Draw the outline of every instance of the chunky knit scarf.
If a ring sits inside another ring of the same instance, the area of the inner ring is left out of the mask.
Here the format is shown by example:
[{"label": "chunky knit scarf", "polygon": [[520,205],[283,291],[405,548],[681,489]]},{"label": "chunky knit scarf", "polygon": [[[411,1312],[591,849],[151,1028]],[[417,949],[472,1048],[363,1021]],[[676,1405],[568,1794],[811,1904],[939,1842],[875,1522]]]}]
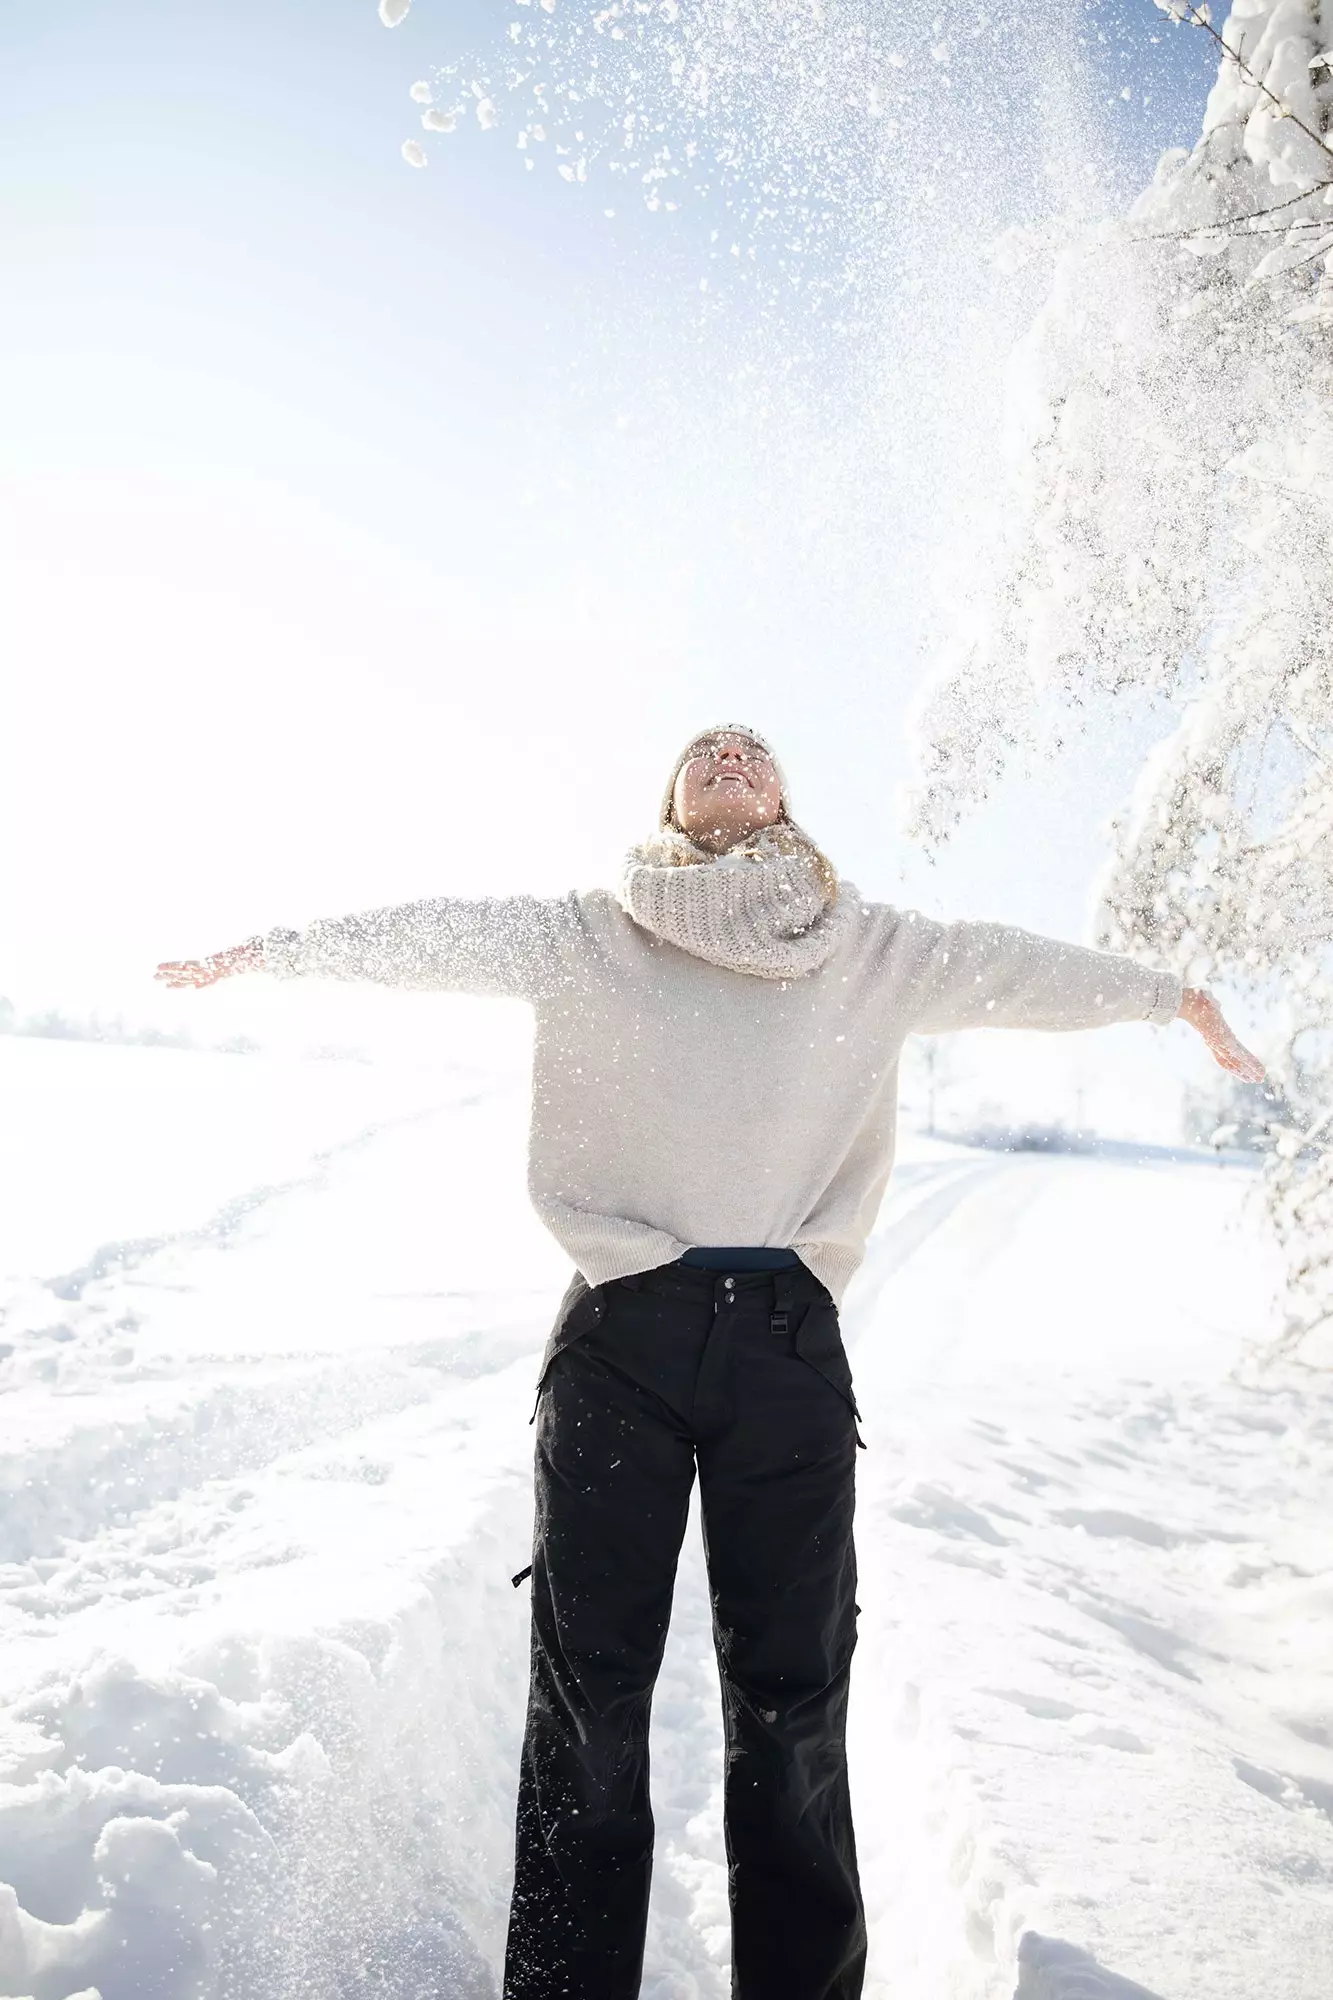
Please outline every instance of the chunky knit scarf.
[{"label": "chunky knit scarf", "polygon": [[797,829],[780,823],[721,856],[712,856],[670,827],[628,854],[619,892],[622,907],[636,923],[666,941],[714,965],[758,977],[781,980],[802,977],[820,968],[837,946],[855,893],[846,883],[839,887],[819,852]]}]

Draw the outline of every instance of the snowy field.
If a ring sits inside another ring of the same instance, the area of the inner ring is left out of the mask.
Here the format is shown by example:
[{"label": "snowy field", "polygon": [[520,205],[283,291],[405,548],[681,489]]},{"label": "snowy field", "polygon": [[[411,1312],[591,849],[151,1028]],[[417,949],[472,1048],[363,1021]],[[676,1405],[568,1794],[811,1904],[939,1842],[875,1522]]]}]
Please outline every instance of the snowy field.
[{"label": "snowy field", "polygon": [[[475,1062],[428,1071],[0,1038],[0,1426],[0,1994],[46,2000],[481,2000],[498,1992],[527,1646],[527,1593],[508,1580],[529,1558],[529,1418],[536,1357],[567,1274],[525,1207],[522,1170],[525,1082],[521,1036],[459,1012]],[[858,1469],[862,1623],[853,1705],[853,1782],[872,1941],[867,1994],[891,2000],[1067,2000],[1147,1993],[1169,2000],[1326,2000],[1333,1943],[1333,1600],[1333,1407],[1309,1379],[1259,1375],[1245,1357],[1266,1326],[1274,1274],[1243,1213],[1250,1176],[1203,1159],[1004,1156],[910,1136],[845,1322],[869,1444]],[[689,1556],[654,1717],[659,1859],[645,1989],[648,2000],[721,2000],[728,1989],[718,1703],[700,1564]]]}]

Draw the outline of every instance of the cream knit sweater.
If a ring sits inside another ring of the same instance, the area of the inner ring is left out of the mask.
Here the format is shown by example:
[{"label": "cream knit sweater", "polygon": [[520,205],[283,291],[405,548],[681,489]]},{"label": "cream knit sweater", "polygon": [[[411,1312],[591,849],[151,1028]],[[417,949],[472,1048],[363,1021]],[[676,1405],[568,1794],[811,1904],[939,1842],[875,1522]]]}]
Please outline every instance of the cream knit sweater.
[{"label": "cream knit sweater", "polygon": [[264,940],[266,968],[281,976],[309,975],[527,998],[536,1014],[528,1188],[538,1214],[591,1285],[664,1264],[694,1245],[790,1246],[837,1299],[860,1263],[893,1161],[898,1060],[906,1035],[976,1027],[1079,1029],[1128,1020],[1171,1021],[1182,1000],[1179,980],[1136,963],[989,923],[940,924],[916,913],[863,901],[848,883],[828,909],[803,857],[772,853],[687,867],[660,865],[651,848],[631,857],[620,898],[604,890],[553,898],[435,899],[316,923],[304,932],[276,931]]}]

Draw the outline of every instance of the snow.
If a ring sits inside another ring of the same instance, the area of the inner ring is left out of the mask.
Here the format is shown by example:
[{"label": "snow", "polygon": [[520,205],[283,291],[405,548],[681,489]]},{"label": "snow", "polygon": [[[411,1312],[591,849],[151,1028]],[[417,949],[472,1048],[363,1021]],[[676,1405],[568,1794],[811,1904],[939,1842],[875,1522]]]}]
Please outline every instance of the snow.
[{"label": "snow", "polygon": [[[524,1061],[508,1030],[448,1038],[476,1058],[426,1071],[13,1040],[1,1044],[7,1119],[22,1149],[2,1188],[24,1211],[4,1240],[4,1506],[0,1516],[0,1993],[49,2000],[497,1994],[527,1655],[527,1599],[508,1580],[528,1560],[532,1376],[565,1271],[523,1200]],[[869,1447],[858,1469],[862,1628],[852,1711],[853,1780],[871,1933],[871,2000],[991,2000],[1105,1994],[1320,2000],[1333,1902],[1333,1715],[1323,1673],[1333,1639],[1333,1539],[1325,1518],[1333,1419],[1309,1377],[1259,1371],[1247,1356],[1266,1326],[1275,1265],[1250,1232],[1247,1171],[1180,1157],[1002,1155],[912,1136],[845,1318]],[[654,1759],[659,1851],[645,1993],[652,2000],[720,2000],[728,1985],[717,1690],[695,1531],[656,1704]]]}]

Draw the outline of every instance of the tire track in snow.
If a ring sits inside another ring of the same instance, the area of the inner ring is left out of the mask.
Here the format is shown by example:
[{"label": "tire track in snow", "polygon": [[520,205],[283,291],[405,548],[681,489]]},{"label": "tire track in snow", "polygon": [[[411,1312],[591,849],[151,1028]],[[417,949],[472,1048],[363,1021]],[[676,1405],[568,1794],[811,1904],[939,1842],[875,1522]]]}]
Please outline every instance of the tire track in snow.
[{"label": "tire track in snow", "polygon": [[170,1384],[101,1399],[95,1420],[73,1423],[46,1445],[35,1444],[0,1463],[0,1563],[21,1564],[88,1540],[208,1481],[236,1477],[314,1441],[335,1437],[374,1414],[394,1412],[437,1396],[443,1379],[499,1369],[534,1345],[530,1331],[511,1334],[426,1341],[380,1353],[369,1351],[316,1365],[255,1366],[246,1381],[220,1374],[193,1387]]},{"label": "tire track in snow", "polygon": [[869,1242],[865,1260],[857,1275],[849,1310],[843,1315],[853,1339],[858,1338],[863,1327],[872,1319],[882,1289],[971,1195],[1006,1172],[1005,1161],[991,1159],[983,1161],[939,1162],[920,1166],[903,1175],[902,1189],[891,1183],[883,1214]]},{"label": "tire track in snow", "polygon": [[[213,1256],[242,1256],[255,1245],[257,1224],[279,1229],[293,1205],[327,1195],[336,1168],[431,1120],[486,1108],[498,1091],[488,1090],[367,1127],[312,1156],[309,1169],[282,1182],[258,1185],[224,1203],[207,1222],[191,1229],[103,1246],[80,1268],[41,1283],[41,1289],[75,1308],[74,1314],[37,1330],[0,1365],[0,1380],[26,1377],[29,1388],[0,1399],[0,1430],[10,1445],[0,1465],[0,1563],[42,1556],[208,1479],[233,1476],[381,1412],[391,1412],[432,1396],[442,1376],[502,1367],[532,1344],[526,1323],[483,1333],[466,1330],[472,1299],[467,1292],[444,1293],[432,1302],[435,1317],[453,1321],[455,1333],[361,1344],[334,1356],[296,1352],[222,1362],[208,1353],[141,1363],[133,1346],[147,1300],[160,1310],[173,1292],[210,1289]],[[73,1392],[52,1399],[44,1386],[58,1365]]]},{"label": "tire track in snow", "polygon": [[[227,1200],[201,1225],[155,1237],[129,1239],[100,1246],[83,1265],[60,1276],[40,1281],[57,1299],[80,1301],[91,1286],[113,1275],[124,1277],[167,1250],[230,1247],[256,1213],[299,1192],[323,1189],[327,1184],[328,1168],[343,1157],[362,1151],[386,1134],[417,1123],[431,1115],[434,1106],[402,1117],[373,1123],[311,1155],[308,1170],[279,1182],[259,1184]],[[458,1110],[485,1102],[484,1094],[458,1100]]]},{"label": "tire track in snow", "polygon": [[[130,1238],[100,1244],[82,1264],[60,1275],[34,1280],[37,1287],[64,1302],[82,1301],[90,1288],[112,1277],[124,1277],[169,1250],[224,1249],[236,1242],[252,1219],[265,1209],[301,1192],[320,1191],[327,1187],[329,1169],[344,1158],[363,1151],[386,1136],[440,1115],[441,1106],[432,1104],[410,1113],[373,1122],[311,1155],[306,1169],[281,1181],[259,1183],[226,1200],[200,1225],[155,1236]],[[450,1115],[481,1107],[500,1093],[502,1085],[452,1099],[445,1108]],[[0,1328],[14,1311],[12,1305],[0,1308]]]}]

